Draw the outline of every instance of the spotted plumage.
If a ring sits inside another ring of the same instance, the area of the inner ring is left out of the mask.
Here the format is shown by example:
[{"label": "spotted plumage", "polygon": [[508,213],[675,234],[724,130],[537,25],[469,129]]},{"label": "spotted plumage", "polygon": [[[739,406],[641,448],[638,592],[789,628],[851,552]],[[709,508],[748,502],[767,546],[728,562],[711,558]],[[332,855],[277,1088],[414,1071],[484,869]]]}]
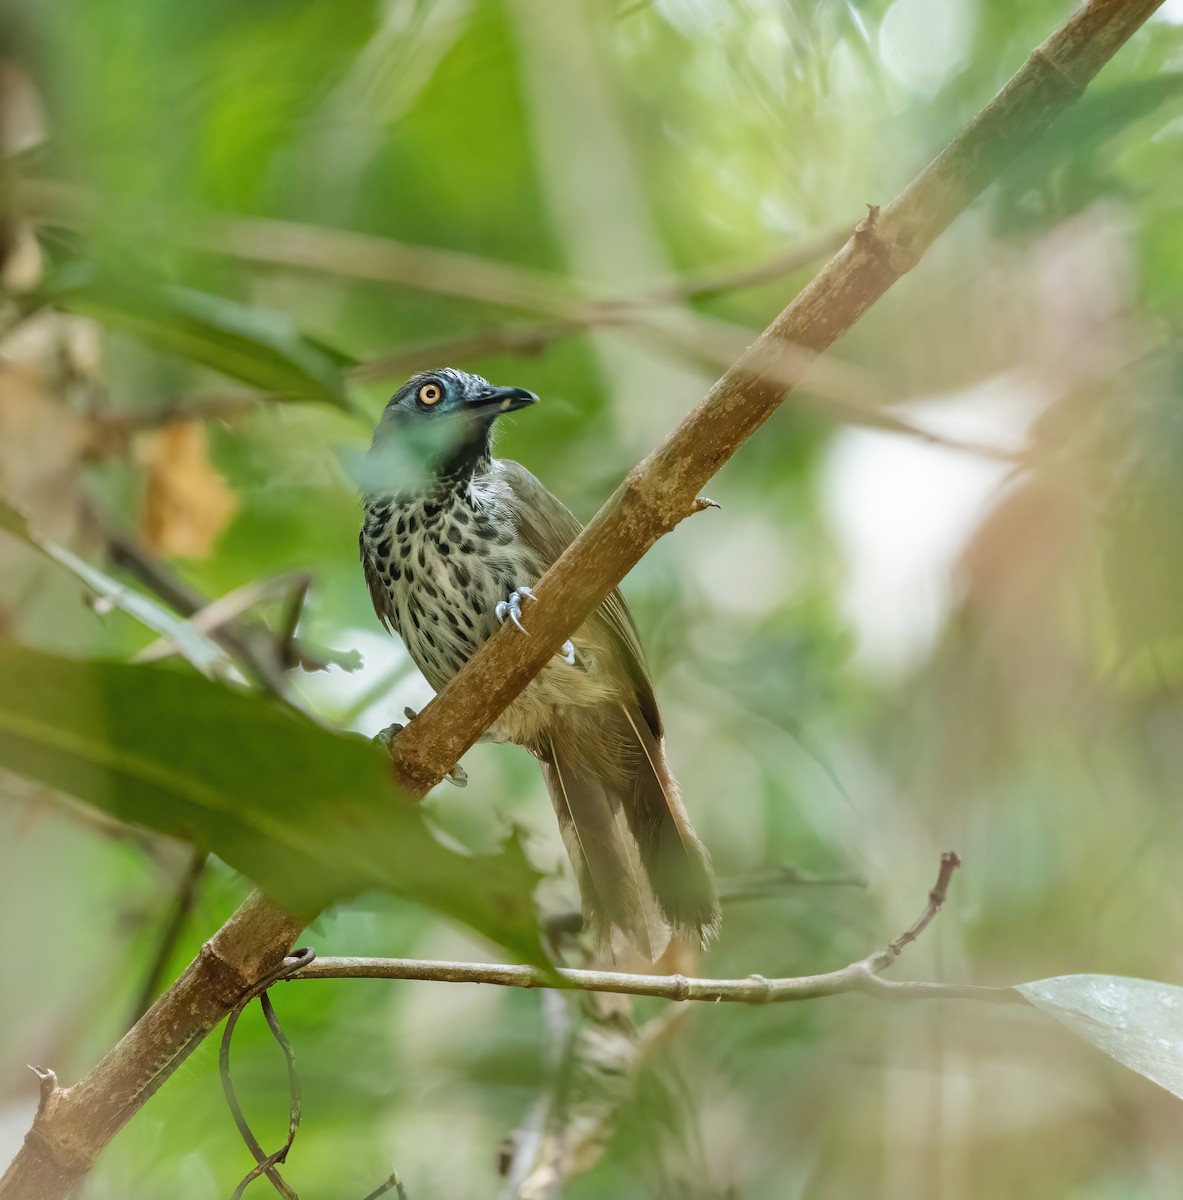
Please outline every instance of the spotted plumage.
[{"label": "spotted plumage", "polygon": [[[408,652],[433,688],[440,689],[505,618],[523,627],[532,587],[578,533],[580,525],[564,506],[521,464],[491,457],[491,434],[495,416],[535,402],[536,396],[517,388],[493,388],[482,378],[446,368],[416,376],[392,398],[377,429],[371,453],[379,479],[367,495],[359,548],[371,596],[380,621],[404,639]],[[553,659],[499,717],[488,735],[523,746],[539,759],[578,878],[588,923],[603,944],[612,940],[615,929],[650,959],[662,951],[671,931],[704,942],[717,930],[718,907],[707,856],[692,828],[664,756],[661,721],[631,614],[617,590],[578,629],[562,655]],[[425,444],[421,463],[394,452]]]}]

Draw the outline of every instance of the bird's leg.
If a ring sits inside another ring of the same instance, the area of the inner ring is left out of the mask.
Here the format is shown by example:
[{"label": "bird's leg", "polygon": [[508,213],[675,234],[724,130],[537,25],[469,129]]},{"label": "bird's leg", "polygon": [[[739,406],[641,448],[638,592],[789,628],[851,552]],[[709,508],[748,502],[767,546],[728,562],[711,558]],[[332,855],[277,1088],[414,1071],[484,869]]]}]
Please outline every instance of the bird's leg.
[{"label": "bird's leg", "polygon": [[[528,632],[521,622],[523,599],[537,600],[538,599],[529,587],[520,586],[510,594],[507,600],[500,601],[495,605],[494,612],[498,621],[503,623],[508,617],[521,633],[528,636]],[[575,649],[572,641],[567,640],[560,649],[559,656],[570,665],[575,664]]]},{"label": "bird's leg", "polygon": [[[396,722],[389,725],[376,734],[371,740],[383,746],[389,753],[393,753],[393,743],[395,736],[405,728],[405,724]],[[444,777],[458,787],[465,787],[468,781],[467,772],[457,763]],[[408,706],[403,709],[408,723],[417,716],[417,712]]]}]

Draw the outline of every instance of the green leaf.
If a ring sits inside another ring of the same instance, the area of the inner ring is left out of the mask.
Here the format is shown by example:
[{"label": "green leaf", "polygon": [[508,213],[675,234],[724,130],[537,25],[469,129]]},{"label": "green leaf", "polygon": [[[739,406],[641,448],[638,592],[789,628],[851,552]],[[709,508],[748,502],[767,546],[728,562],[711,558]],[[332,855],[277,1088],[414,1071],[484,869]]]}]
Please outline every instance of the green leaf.
[{"label": "green leaf", "polygon": [[46,299],[60,306],[93,318],[101,324],[159,350],[168,351],[284,398],[322,400],[350,410],[342,367],[344,356],[301,334],[286,314],[242,305],[221,296],[177,286],[115,280],[84,263],[73,263],[61,269],[52,280]]},{"label": "green leaf", "polygon": [[1032,1004],[1105,1053],[1183,1099],[1183,988],[1157,981],[1106,975],[1073,975],[1036,981],[1015,986]]},{"label": "green leaf", "polygon": [[418,808],[393,789],[386,753],[362,738],[335,733],[273,703],[193,675],[159,667],[61,659],[0,640],[0,765],[56,788],[124,820],[207,847],[251,879],[280,904],[306,914],[364,890],[383,889],[468,925],[527,961],[541,962],[532,895],[539,877],[514,837],[497,856],[469,856],[446,847],[431,833]]}]

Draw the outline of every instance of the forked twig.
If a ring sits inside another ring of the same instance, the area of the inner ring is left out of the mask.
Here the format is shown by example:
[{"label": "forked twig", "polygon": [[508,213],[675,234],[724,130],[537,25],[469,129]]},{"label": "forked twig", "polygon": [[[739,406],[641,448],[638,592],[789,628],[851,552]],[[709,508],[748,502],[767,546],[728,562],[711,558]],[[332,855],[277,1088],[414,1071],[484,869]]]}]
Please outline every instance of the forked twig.
[{"label": "forked twig", "polygon": [[802,977],[769,978],[756,974],[740,979],[689,978],[679,974],[661,976],[555,967],[548,973],[527,965],[450,962],[406,959],[320,957],[306,967],[296,967],[284,977],[290,981],[336,978],[378,978],[459,983],[480,983],[522,988],[547,988],[648,996],[677,1001],[685,1000],[758,1004],[790,1002],[856,992],[883,999],[962,999],[1004,1004],[1027,1004],[1023,996],[1012,988],[882,979],[880,973],[895,962],[903,948],[917,938],[943,904],[952,874],[961,861],[954,852],[942,855],[939,875],[920,918],[900,937],[866,957],[834,971]]}]

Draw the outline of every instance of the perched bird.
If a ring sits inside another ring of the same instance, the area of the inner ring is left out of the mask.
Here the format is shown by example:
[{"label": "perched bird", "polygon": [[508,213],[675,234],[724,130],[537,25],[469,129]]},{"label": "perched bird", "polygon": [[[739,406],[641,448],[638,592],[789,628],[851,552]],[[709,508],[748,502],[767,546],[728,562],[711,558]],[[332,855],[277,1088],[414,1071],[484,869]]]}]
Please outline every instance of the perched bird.
[{"label": "perched bird", "polygon": [[[492,430],[497,417],[533,404],[538,397],[520,388],[491,386],[484,378],[449,368],[418,374],[388,402],[372,442],[360,552],[370,593],[380,621],[403,638],[409,654],[434,689],[442,687],[505,619],[525,632],[532,587],[580,531],[579,521],[529,471],[514,461],[491,457]],[[522,746],[539,760],[580,888],[586,923],[602,946],[620,946],[615,930],[650,961],[661,955],[672,933],[704,945],[718,930],[719,910],[709,859],[691,824],[664,754],[662,724],[634,622],[620,591],[614,591],[505,711],[485,737]]]}]

